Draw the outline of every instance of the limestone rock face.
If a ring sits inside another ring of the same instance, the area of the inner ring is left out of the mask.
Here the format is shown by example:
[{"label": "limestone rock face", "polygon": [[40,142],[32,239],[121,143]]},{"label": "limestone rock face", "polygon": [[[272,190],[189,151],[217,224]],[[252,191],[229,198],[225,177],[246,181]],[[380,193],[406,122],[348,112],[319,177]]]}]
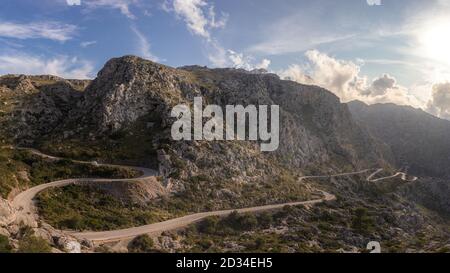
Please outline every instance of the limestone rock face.
[{"label": "limestone rock face", "polygon": [[182,84],[188,80],[188,75],[177,70],[131,56],[110,60],[100,72],[97,77],[87,89],[84,95],[78,103],[78,107],[74,115],[88,124],[95,124],[100,132],[111,131],[116,131],[124,128],[124,126],[134,122],[140,117],[153,113],[165,120],[171,105],[180,99],[181,93],[180,89]]},{"label": "limestone rock face", "polygon": [[0,227],[5,227],[9,225],[14,219],[14,211],[12,207],[8,201],[4,199],[0,198]]},{"label": "limestone rock face", "polygon": [[81,95],[81,90],[83,90],[89,81],[75,80],[72,81],[53,76],[47,76],[7,75],[0,77],[0,86],[2,90],[9,90],[9,92],[3,92],[2,100],[8,111],[4,111],[4,115],[9,118],[5,120],[0,120],[1,127],[9,129],[3,133],[10,139],[16,140],[22,144],[30,144],[53,131],[63,120],[67,118],[68,111],[73,108],[73,103],[75,103]]}]

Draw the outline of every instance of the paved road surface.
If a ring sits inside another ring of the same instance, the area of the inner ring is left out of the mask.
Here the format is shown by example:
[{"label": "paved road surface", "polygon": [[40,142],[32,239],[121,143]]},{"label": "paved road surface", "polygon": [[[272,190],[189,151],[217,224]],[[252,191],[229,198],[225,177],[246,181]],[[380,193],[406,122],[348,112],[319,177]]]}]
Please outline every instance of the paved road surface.
[{"label": "paved road surface", "polygon": [[383,177],[374,179],[374,177],[378,174],[384,170],[382,169],[377,169],[376,171],[367,177],[367,181],[372,182],[377,182],[394,178],[400,176],[400,178],[404,181],[409,182],[413,182],[417,180],[419,178],[414,176],[408,179],[407,176],[407,174],[403,172],[398,172],[395,174],[391,176]]},{"label": "paved road surface", "polygon": [[[334,195],[323,191],[319,191],[323,196],[322,198],[313,200],[270,205],[236,209],[215,211],[192,214],[162,222],[131,228],[118,230],[99,232],[65,232],[80,239],[87,239],[97,243],[115,241],[132,238],[139,235],[146,234],[155,234],[184,227],[210,216],[220,216],[227,215],[234,211],[242,213],[247,212],[257,212],[269,210],[279,209],[285,206],[309,206],[324,202],[332,201],[336,199]],[[71,179],[56,181],[31,188],[17,195],[13,200],[12,204],[16,211],[16,222],[25,221],[28,219],[37,219],[36,209],[33,202],[34,198],[41,192],[47,189],[57,187],[62,187],[74,184],[96,183],[120,181],[139,181],[157,175],[157,171],[146,168],[105,164],[99,164],[95,162],[77,161],[72,161],[79,163],[92,164],[100,166],[104,166],[135,169],[142,173],[142,177],[131,179]],[[361,171],[330,175],[300,177],[298,181],[300,182],[306,179],[321,179],[325,178],[346,176],[362,174],[371,171],[369,168]],[[412,180],[407,180],[405,173],[399,172],[392,176],[374,179],[372,178],[384,169],[379,169],[367,177],[367,181],[375,182],[399,176],[406,181],[416,181],[416,177]],[[23,148],[18,148],[28,150],[37,155],[54,160],[59,160],[63,158],[50,156],[33,149]]]},{"label": "paved road surface", "polygon": [[166,221],[133,228],[102,232],[91,232],[71,233],[71,235],[81,239],[87,239],[96,243],[102,242],[101,243],[117,241],[132,238],[144,234],[156,235],[162,232],[182,228],[202,220],[207,217],[214,216],[224,216],[236,211],[240,213],[251,212],[257,212],[278,209],[288,206],[313,205],[327,201],[331,201],[337,198],[333,195],[325,192],[321,192],[324,194],[324,198],[309,201],[295,202],[272,205],[261,206],[239,209],[215,211],[210,212],[198,213],[177,218]]}]

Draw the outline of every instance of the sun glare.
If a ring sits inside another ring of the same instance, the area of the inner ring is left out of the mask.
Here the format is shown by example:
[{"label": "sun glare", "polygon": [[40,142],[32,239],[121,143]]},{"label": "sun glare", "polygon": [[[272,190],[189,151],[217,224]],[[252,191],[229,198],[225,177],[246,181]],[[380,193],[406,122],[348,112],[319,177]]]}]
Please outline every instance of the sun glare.
[{"label": "sun glare", "polygon": [[430,24],[422,30],[419,36],[419,40],[422,46],[421,51],[424,56],[446,64],[450,65],[450,20],[437,20]]}]

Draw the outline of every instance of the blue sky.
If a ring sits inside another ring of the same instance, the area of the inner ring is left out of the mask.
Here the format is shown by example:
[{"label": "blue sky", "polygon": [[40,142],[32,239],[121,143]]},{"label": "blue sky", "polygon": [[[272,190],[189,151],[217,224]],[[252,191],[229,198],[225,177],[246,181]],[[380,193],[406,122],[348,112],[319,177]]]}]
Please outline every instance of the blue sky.
[{"label": "blue sky", "polygon": [[3,0],[0,4],[0,73],[53,74],[73,78],[94,78],[97,72],[109,58],[130,54],[136,55],[175,67],[190,64],[206,65],[210,67],[235,67],[247,69],[264,68],[283,77],[303,83],[316,84],[329,89],[345,101],[359,99],[368,103],[389,102],[420,107],[438,116],[450,118],[450,54],[447,49],[450,45],[450,4],[443,0],[213,0]]}]

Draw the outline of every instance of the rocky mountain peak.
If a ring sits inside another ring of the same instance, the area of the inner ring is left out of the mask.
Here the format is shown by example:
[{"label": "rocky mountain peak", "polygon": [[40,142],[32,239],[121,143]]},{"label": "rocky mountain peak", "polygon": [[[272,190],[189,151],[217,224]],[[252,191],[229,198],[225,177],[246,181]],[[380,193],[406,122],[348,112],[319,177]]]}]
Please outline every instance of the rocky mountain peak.
[{"label": "rocky mountain peak", "polygon": [[112,59],[106,63],[102,70],[98,73],[98,77],[88,86],[83,96],[78,104],[78,109],[74,112],[74,116],[81,115],[84,120],[88,123],[95,124],[100,131],[117,131],[134,122],[140,117],[144,116],[157,109],[158,113],[165,115],[161,109],[173,104],[181,99],[181,83],[185,83],[189,82],[189,76],[187,72],[182,71],[133,56],[126,56]]}]

